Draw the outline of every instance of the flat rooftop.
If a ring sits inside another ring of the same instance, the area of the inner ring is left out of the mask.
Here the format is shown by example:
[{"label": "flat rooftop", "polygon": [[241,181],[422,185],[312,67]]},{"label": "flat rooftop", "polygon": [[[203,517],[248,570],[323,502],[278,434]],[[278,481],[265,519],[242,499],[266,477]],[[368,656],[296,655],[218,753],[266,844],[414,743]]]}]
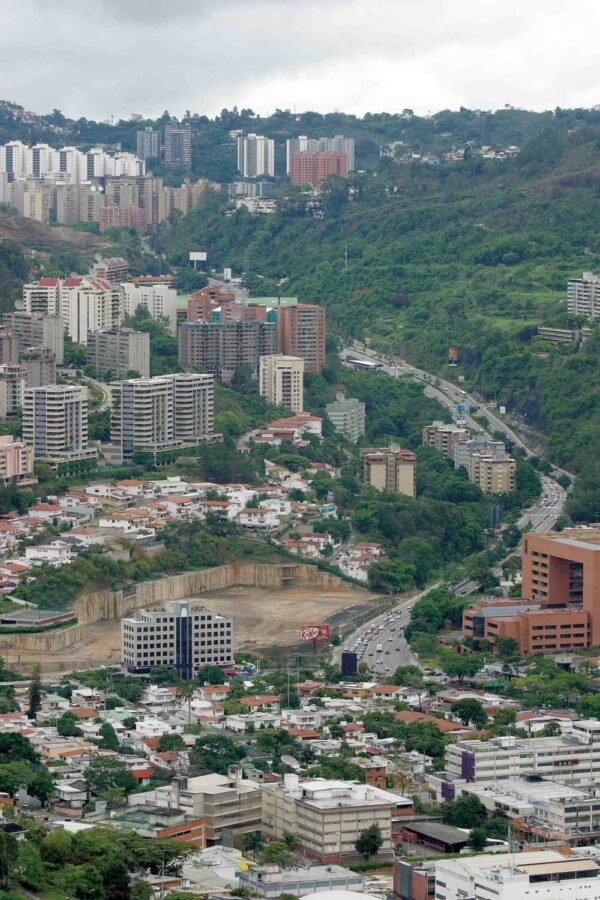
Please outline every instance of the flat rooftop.
[{"label": "flat rooftop", "polygon": [[515,801],[536,801],[541,802],[556,799],[583,799],[590,798],[591,794],[584,790],[545,779],[540,781],[521,778],[508,778],[501,781],[476,781],[465,786],[466,791],[488,797],[496,802],[504,802],[508,804]]}]

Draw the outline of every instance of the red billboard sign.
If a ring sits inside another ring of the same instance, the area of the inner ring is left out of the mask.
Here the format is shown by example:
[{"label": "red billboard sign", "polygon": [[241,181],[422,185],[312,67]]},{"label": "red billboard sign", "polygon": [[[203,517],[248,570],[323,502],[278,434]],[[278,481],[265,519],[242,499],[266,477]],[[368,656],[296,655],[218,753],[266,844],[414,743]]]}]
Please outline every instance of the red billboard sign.
[{"label": "red billboard sign", "polygon": [[301,640],[306,641],[330,641],[330,626],[326,624],[324,625],[307,625],[301,627]]}]

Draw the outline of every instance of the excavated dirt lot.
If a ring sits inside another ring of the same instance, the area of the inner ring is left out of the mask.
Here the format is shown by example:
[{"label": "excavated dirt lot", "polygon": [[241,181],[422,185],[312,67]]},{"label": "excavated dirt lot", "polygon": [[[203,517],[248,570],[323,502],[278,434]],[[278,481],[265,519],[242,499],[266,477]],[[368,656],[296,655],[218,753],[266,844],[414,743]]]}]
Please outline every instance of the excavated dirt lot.
[{"label": "excavated dirt lot", "polygon": [[[195,597],[212,610],[232,617],[234,621],[234,645],[236,651],[257,649],[273,645],[286,646],[298,644],[300,625],[322,623],[335,614],[356,607],[363,606],[378,595],[348,584],[334,591],[299,584],[274,588],[234,587]],[[41,654],[25,651],[20,654],[9,652],[6,661],[25,665],[39,663],[44,672],[55,672],[118,663],[120,658],[120,623],[116,621],[103,621],[89,627],[86,639],[65,650]]]}]

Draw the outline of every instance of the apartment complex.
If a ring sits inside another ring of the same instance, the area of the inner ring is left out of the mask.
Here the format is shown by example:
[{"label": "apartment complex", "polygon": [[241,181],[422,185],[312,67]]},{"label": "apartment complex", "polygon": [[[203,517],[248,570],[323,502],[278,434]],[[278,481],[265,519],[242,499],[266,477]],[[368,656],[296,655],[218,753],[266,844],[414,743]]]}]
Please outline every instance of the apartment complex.
[{"label": "apartment complex", "polygon": [[126,283],[121,285],[123,300],[123,312],[125,316],[133,316],[139,308],[145,307],[152,318],[165,320],[167,329],[172,335],[176,335],[177,325],[177,291],[168,284]]},{"label": "apartment complex", "polygon": [[468,441],[470,437],[470,433],[467,428],[451,423],[446,423],[439,421],[435,421],[430,425],[425,426],[423,430],[423,445],[432,447],[442,454],[446,458],[454,461],[456,445],[460,442]]},{"label": "apartment complex", "polygon": [[246,833],[260,830],[262,807],[261,791],[257,783],[243,778],[240,767],[232,766],[227,776],[215,773],[194,777],[178,777],[169,785],[160,787],[153,791],[130,795],[129,804],[135,807],[143,804],[161,808],[180,809],[194,819],[199,818],[205,822],[207,845],[221,844],[232,833]]},{"label": "apartment complex", "polygon": [[33,484],[37,480],[33,477],[34,463],[34,455],[33,448],[27,445],[24,441],[16,440],[10,435],[0,435],[0,480],[4,485],[13,480],[18,484]]},{"label": "apartment complex", "polygon": [[120,324],[122,312],[122,291],[120,287],[103,279],[77,276],[64,279],[61,284],[60,293],[60,313],[64,321],[67,334],[75,342],[83,345],[87,344],[87,334],[101,328],[115,326]]},{"label": "apartment complex", "polygon": [[23,407],[24,398],[24,394],[26,386],[26,370],[23,365],[16,363],[0,364],[0,419],[5,419],[7,415],[12,414]]},{"label": "apartment complex", "polygon": [[311,859],[326,863],[339,863],[356,854],[355,842],[361,832],[374,824],[379,826],[383,841],[379,852],[382,857],[389,857],[392,853],[392,818],[396,812],[413,807],[410,800],[373,786],[349,781],[328,780],[319,778],[302,780],[296,775],[286,774],[283,783],[262,784],[262,832],[271,839],[281,840],[285,833],[293,834],[302,853]]},{"label": "apartment complex", "polygon": [[[58,365],[62,365],[64,360],[64,321],[60,315],[17,311],[4,314],[4,321],[12,338],[16,341],[17,350],[21,352],[30,347],[43,347],[52,352]],[[16,361],[16,359],[6,360],[2,352],[2,361]]]},{"label": "apartment complex", "polygon": [[335,431],[354,443],[358,442],[365,432],[365,404],[355,398],[342,398],[326,404],[326,413],[333,425]]},{"label": "apartment complex", "polygon": [[501,783],[507,779],[540,776],[571,787],[584,788],[594,788],[600,772],[600,722],[596,720],[578,720],[573,722],[572,733],[555,737],[518,738],[513,736],[497,737],[487,740],[458,740],[446,746],[445,753],[445,772],[451,782],[457,779],[469,783],[483,781]]},{"label": "apartment complex", "polygon": [[150,378],[136,378],[112,383],[111,443],[119,449],[122,460],[130,460],[137,452],[154,454],[195,445],[214,438],[214,383],[212,375],[200,374],[177,374]]},{"label": "apartment complex", "polygon": [[137,138],[137,157],[142,160],[147,160],[148,158],[159,159],[161,152],[161,137],[160,132],[155,130],[150,127],[147,127],[142,130],[137,131],[136,140]]},{"label": "apartment complex", "polygon": [[278,349],[282,354],[304,358],[305,363],[305,371],[320,373],[325,360],[326,350],[326,313],[324,308],[313,304],[296,304],[277,308],[278,338]]},{"label": "apartment complex", "polygon": [[355,171],[355,152],[354,139],[345,137],[339,134],[332,138],[311,138],[304,136],[286,140],[286,173],[291,174],[291,162],[293,155],[306,152],[317,153],[333,153],[345,156],[347,161],[347,172]]},{"label": "apartment complex", "polygon": [[296,186],[309,185],[318,190],[326,179],[332,175],[348,178],[348,158],[343,154],[332,152],[320,152],[304,151],[291,154],[290,167],[290,173],[291,183]]},{"label": "apartment complex", "polygon": [[567,310],[569,314],[593,318],[600,316],[600,275],[589,272],[584,272],[581,279],[573,279],[568,281],[567,296]]},{"label": "apartment complex", "polygon": [[107,328],[89,332],[87,336],[87,363],[96,376],[107,378],[122,379],[130,377],[130,373],[136,373],[141,377],[150,377],[150,335],[145,332],[141,332],[128,328]]},{"label": "apartment complex", "polygon": [[226,666],[233,664],[233,621],[202,606],[185,601],[168,601],[162,608],[149,610],[141,609],[132,616],[121,620],[122,664],[132,673],[141,674],[159,666],[173,667],[181,678],[188,680],[194,678],[198,669],[206,665]]},{"label": "apartment complex", "polygon": [[119,150],[110,152],[101,147],[92,147],[87,153],[74,147],[53,148],[46,144],[27,145],[19,141],[12,141],[0,146],[0,173],[6,173],[9,182],[28,177],[41,178],[61,178],[74,184],[83,182],[95,177],[101,177],[109,175],[135,175],[145,173],[144,162],[131,153]]},{"label": "apartment complex", "polygon": [[378,490],[386,490],[391,492],[405,494],[412,497],[416,497],[416,455],[409,450],[392,447],[390,448],[364,448],[360,449],[359,475],[361,481],[372,486]]},{"label": "apartment complex", "polygon": [[33,448],[35,457],[43,457],[60,460],[81,460],[92,459],[97,456],[97,450],[88,447],[88,392],[86,388],[78,385],[48,385],[25,390],[23,413],[23,438],[26,444]]},{"label": "apartment complex", "polygon": [[178,328],[179,362],[183,368],[192,368],[212,374],[215,378],[229,383],[236,369],[242,366],[249,366],[254,373],[258,372],[260,357],[274,354],[277,349],[276,325],[272,323],[258,321],[238,322],[211,322],[198,321],[184,323]]},{"label": "apartment complex", "polygon": [[498,456],[488,452],[476,452],[470,456],[468,473],[470,482],[480,487],[483,493],[493,495],[513,492],[516,487],[516,461],[506,454]]},{"label": "apartment complex", "polygon": [[53,352],[47,347],[29,347],[20,354],[20,361],[25,370],[26,387],[39,387],[56,383],[56,358]]},{"label": "apartment complex", "polygon": [[298,357],[279,355],[260,356],[259,387],[260,394],[270,405],[284,407],[296,413],[302,412],[304,408],[303,393],[304,360]]},{"label": "apartment complex", "polygon": [[28,283],[23,286],[23,311],[28,314],[36,314],[46,316],[57,316],[60,312],[60,302],[61,280],[56,277],[43,277],[36,282]]},{"label": "apartment complex", "polygon": [[167,168],[173,169],[177,168],[186,169],[191,169],[191,125],[188,123],[180,123],[175,119],[165,125],[164,146],[164,163]]},{"label": "apartment complex", "polygon": [[[187,304],[187,322],[206,321],[215,321],[217,311],[222,312],[223,307],[236,303],[236,294],[232,292],[226,291],[222,288],[210,285],[195,292],[189,297]],[[218,318],[222,321],[226,320],[222,313]]]},{"label": "apartment complex", "polygon": [[243,177],[255,177],[263,175],[275,176],[275,145],[274,140],[261,135],[250,134],[237,137],[237,167]]}]

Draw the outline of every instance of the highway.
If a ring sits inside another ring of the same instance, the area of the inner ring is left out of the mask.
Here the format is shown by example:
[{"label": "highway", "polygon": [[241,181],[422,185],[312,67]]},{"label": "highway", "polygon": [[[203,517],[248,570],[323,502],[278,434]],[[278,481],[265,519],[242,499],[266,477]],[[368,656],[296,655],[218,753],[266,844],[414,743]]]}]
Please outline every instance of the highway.
[{"label": "highway", "polygon": [[[334,660],[339,663],[342,649],[357,652],[359,663],[366,662],[373,673],[386,676],[391,675],[399,665],[419,664],[404,636],[404,629],[409,622],[412,608],[421,597],[443,583],[439,581],[378,617],[363,625],[343,641],[342,645],[334,650]],[[490,422],[490,429],[501,432],[530,456],[535,455],[514,432],[482,403],[450,383],[406,364],[399,365],[385,360],[361,344],[359,353],[356,349],[345,348],[339,353],[343,362],[349,356],[361,356],[373,362],[381,363],[381,371],[392,377],[408,375],[426,383],[424,390],[425,394],[436,399],[448,408],[455,420],[457,403],[477,406]],[[550,531],[562,513],[567,493],[552,477],[544,475],[542,479],[542,492],[533,505],[524,511],[518,522],[519,528],[537,531]],[[479,587],[476,581],[467,579],[452,588],[458,596],[467,596],[475,592]],[[467,413],[464,421],[474,431],[485,430]],[[557,467],[553,467],[553,475],[566,474],[572,479],[573,475]],[[501,563],[494,568],[495,575],[501,574]]]}]

